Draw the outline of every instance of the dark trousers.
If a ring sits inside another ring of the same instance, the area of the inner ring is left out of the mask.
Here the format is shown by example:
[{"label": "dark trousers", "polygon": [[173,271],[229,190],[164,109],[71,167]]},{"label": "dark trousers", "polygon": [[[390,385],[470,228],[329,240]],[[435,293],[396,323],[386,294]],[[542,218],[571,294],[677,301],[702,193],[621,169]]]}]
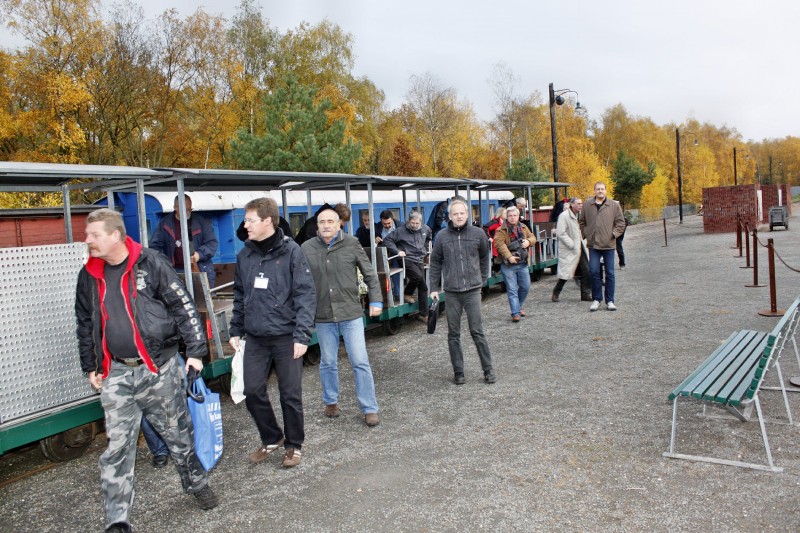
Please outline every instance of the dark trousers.
[{"label": "dark trousers", "polygon": [[625,256],[623,247],[624,231],[623,234],[619,236],[616,240],[616,250],[618,257],[620,266],[623,267],[625,266]]},{"label": "dark trousers", "polygon": [[258,428],[262,444],[269,445],[280,441],[284,434],[277,422],[267,391],[267,380],[270,367],[274,362],[278,383],[280,401],[285,429],[285,447],[301,449],[304,439],[304,418],[302,402],[302,380],[303,358],[293,358],[294,343],[292,335],[273,337],[258,337],[247,335],[243,363],[245,403]]},{"label": "dark trousers", "polygon": [[[574,278],[581,291],[581,297],[583,301],[591,301],[591,279],[588,256],[582,248],[578,267],[574,274]],[[563,279],[559,279],[554,288],[554,292],[557,296],[560,293],[567,281]]]},{"label": "dark trousers", "polygon": [[420,315],[427,316],[429,310],[428,297],[428,287],[426,283],[424,268],[422,263],[417,263],[406,260],[406,281],[405,294],[413,296],[414,292],[418,290],[418,299]]},{"label": "dark trousers", "polygon": [[482,368],[485,376],[491,374],[493,369],[488,342],[483,332],[481,312],[481,289],[475,289],[465,292],[446,292],[446,302],[445,309],[448,322],[448,344],[454,375],[464,375],[464,369],[463,352],[460,339],[462,314],[466,311],[470,333],[477,349]]}]

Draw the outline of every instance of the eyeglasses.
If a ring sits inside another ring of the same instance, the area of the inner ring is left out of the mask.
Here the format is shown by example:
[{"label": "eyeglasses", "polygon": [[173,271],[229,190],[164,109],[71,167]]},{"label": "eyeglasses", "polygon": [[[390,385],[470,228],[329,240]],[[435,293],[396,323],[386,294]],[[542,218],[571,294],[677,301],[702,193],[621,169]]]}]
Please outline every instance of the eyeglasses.
[{"label": "eyeglasses", "polygon": [[256,224],[256,223],[264,220],[265,219],[258,218],[252,219],[254,218],[244,218],[244,223],[249,224]]}]

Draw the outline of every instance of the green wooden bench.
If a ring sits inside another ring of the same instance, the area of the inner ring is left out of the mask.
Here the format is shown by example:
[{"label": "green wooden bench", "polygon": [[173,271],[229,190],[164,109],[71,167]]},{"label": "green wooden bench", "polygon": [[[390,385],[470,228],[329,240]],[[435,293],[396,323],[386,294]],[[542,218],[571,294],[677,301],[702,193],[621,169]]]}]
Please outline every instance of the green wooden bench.
[{"label": "green wooden bench", "polygon": [[[794,338],[800,315],[800,298],[798,298],[770,333],[748,330],[736,331],[682,382],[669,394],[669,400],[673,402],[672,426],[669,451],[662,453],[664,457],[722,464],[781,473],[783,469],[774,465],[766,431],[764,419],[758,395],[768,369],[775,368],[782,393],[789,424],[794,424],[778,359],[786,343],[791,340],[799,364],[800,358]],[[678,401],[681,397],[703,401],[703,416],[707,405],[721,405],[741,421],[749,420],[754,406],[757,414],[768,463],[764,465],[703,456],[675,453]]]}]

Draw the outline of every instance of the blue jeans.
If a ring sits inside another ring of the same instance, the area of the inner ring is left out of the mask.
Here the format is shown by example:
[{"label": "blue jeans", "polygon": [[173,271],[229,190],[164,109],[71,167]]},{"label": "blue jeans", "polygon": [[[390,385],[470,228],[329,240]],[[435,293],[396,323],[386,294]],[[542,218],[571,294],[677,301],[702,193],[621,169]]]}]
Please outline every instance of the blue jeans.
[{"label": "blue jeans", "polygon": [[339,335],[343,338],[354,375],[356,396],[363,414],[377,413],[379,409],[376,398],[373,377],[367,353],[365,341],[363,319],[359,318],[347,321],[324,323],[319,322],[315,324],[321,354],[320,369],[320,376],[323,390],[322,395],[323,402],[327,405],[337,404],[339,395],[338,354],[339,344]]},{"label": "blue jeans", "polygon": [[530,289],[530,275],[527,263],[503,265],[501,267],[512,316],[519,315]]},{"label": "blue jeans", "polygon": [[589,248],[590,262],[590,270],[592,282],[592,298],[596,301],[603,301],[603,282],[600,267],[600,262],[602,257],[605,273],[605,303],[614,301],[615,289],[615,261],[616,249],[602,250],[598,250]]},{"label": "blue jeans", "polygon": [[147,417],[143,415],[141,423],[141,430],[144,435],[147,445],[153,456],[164,456],[169,455],[167,444],[165,442],[147,419]]}]

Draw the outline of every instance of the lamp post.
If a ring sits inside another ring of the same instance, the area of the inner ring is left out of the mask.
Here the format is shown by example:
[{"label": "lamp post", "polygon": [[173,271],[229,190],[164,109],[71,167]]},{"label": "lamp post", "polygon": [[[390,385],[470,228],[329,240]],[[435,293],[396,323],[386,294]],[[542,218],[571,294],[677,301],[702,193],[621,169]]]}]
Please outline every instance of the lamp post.
[{"label": "lamp post", "polygon": [[696,147],[698,143],[696,134],[692,132],[684,132],[683,136],[680,133],[679,128],[676,128],[676,146],[677,168],[678,198],[679,206],[679,223],[683,224],[683,213],[682,182],[681,156],[680,149],[680,141],[682,137],[685,137],[690,135],[695,137],[694,144]]},{"label": "lamp post", "polygon": [[[737,149],[734,145],[733,149],[733,153],[734,173],[734,185],[736,186],[738,183],[737,159]],[[745,158],[749,160],[749,153],[745,154]]]},{"label": "lamp post", "polygon": [[[578,98],[578,92],[568,89],[554,90],[553,83],[549,83],[549,108],[551,131],[552,154],[553,166],[553,179],[555,183],[559,181],[558,174],[557,141],[555,105],[562,105],[565,101],[563,95],[569,93],[574,93]],[[578,100],[575,110],[579,110],[582,108]]]}]

